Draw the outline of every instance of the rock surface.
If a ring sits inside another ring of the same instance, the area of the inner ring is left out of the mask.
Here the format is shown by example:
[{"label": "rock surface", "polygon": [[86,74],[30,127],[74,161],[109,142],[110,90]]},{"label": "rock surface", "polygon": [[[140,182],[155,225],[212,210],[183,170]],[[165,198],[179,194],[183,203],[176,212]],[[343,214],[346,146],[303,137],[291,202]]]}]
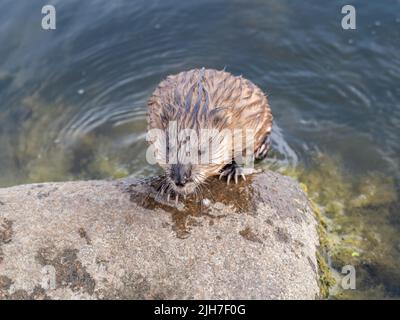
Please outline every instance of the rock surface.
[{"label": "rock surface", "polygon": [[212,178],[202,196],[209,200],[188,199],[176,206],[162,201],[155,197],[158,178],[143,180],[94,181],[35,184],[0,189],[0,299],[266,299],[315,299],[319,294],[316,248],[319,244],[314,217],[306,197],[293,179],[271,172],[264,172],[236,185],[229,185]]}]

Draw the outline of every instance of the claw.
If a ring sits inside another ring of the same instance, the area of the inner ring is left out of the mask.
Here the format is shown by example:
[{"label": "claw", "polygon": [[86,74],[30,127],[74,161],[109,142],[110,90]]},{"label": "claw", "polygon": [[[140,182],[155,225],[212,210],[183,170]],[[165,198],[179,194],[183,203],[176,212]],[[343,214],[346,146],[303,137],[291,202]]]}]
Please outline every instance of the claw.
[{"label": "claw", "polygon": [[168,193],[167,196],[167,202],[170,202],[170,193]]},{"label": "claw", "polygon": [[175,199],[175,204],[178,205],[179,200],[179,196],[177,193]]},{"label": "claw", "polygon": [[227,177],[227,184],[228,186],[231,178],[231,174],[228,174]]},{"label": "claw", "polygon": [[[220,173],[219,178],[220,181],[225,175],[227,179],[227,185],[229,185],[230,181],[233,180],[235,181],[235,185],[239,183],[240,177],[245,181],[247,180],[245,176],[245,174],[251,174],[257,172],[253,169],[250,169],[242,168],[236,165],[232,165]],[[268,151],[266,147],[263,152],[264,152]]]}]

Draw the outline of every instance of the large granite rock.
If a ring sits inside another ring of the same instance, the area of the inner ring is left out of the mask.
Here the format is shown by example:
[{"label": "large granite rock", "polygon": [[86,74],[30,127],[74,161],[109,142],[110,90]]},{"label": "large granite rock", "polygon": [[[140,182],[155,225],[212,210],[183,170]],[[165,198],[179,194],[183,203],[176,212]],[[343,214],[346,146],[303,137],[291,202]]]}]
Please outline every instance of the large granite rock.
[{"label": "large granite rock", "polygon": [[306,197],[293,179],[270,172],[264,172],[249,178],[247,182],[228,186],[216,179],[211,179],[203,196],[207,201],[188,200],[175,206],[155,199],[157,179],[141,180],[98,181],[33,184],[0,189],[0,299],[157,299],[315,299],[319,293],[316,249],[319,244],[316,229],[316,223]]}]

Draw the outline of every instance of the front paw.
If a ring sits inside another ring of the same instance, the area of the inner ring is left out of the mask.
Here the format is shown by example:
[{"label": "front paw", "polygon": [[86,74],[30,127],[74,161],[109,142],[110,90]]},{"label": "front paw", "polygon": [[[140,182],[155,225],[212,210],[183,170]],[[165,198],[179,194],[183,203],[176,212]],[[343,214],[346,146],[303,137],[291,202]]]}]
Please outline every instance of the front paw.
[{"label": "front paw", "polygon": [[239,180],[239,176],[240,177],[244,180],[246,180],[246,175],[252,174],[257,172],[259,171],[252,168],[246,168],[240,167],[236,164],[232,164],[225,168],[220,174],[219,178],[221,181],[222,177],[226,176],[227,180],[227,184],[228,186],[232,178],[235,182],[235,184],[237,184]]}]

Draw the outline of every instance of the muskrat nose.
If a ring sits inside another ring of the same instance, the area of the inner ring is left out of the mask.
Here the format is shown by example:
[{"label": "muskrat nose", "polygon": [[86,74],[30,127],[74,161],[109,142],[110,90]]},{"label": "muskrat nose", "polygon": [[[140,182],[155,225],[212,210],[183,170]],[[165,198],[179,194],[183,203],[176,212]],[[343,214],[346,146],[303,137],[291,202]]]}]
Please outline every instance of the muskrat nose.
[{"label": "muskrat nose", "polygon": [[173,165],[171,169],[171,177],[174,182],[176,186],[181,187],[185,186],[185,185],[188,181],[191,171],[191,167],[192,166],[188,165],[176,164],[178,165]]},{"label": "muskrat nose", "polygon": [[181,187],[182,187],[186,184],[184,182],[180,181],[179,182],[175,182],[176,186]]},{"label": "muskrat nose", "polygon": [[176,186],[182,187],[186,184],[187,180],[185,176],[178,176],[175,180],[175,182],[174,180]]}]

